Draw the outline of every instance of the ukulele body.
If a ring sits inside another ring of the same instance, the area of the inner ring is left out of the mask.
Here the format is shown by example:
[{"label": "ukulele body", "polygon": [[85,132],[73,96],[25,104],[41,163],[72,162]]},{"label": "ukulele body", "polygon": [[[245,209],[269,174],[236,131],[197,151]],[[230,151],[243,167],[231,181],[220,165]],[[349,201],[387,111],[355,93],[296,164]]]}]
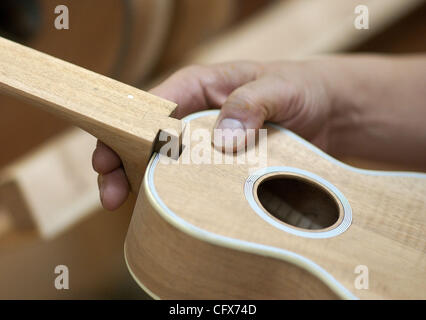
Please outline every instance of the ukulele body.
[{"label": "ukulele body", "polygon": [[[125,244],[125,256],[130,272],[142,288],[155,298],[166,299],[419,299],[426,298],[426,241],[425,237],[426,215],[426,175],[421,173],[382,172],[357,169],[335,160],[291,132],[273,125],[267,125],[267,164],[260,169],[248,161],[237,163],[234,155],[228,156],[236,161],[232,164],[194,164],[182,163],[186,152],[198,153],[197,144],[191,143],[174,163],[162,163],[163,155],[155,154],[147,168],[134,211]],[[199,128],[212,130],[218,111],[206,111],[187,117],[191,132]],[[211,147],[211,159],[221,152]]]}]

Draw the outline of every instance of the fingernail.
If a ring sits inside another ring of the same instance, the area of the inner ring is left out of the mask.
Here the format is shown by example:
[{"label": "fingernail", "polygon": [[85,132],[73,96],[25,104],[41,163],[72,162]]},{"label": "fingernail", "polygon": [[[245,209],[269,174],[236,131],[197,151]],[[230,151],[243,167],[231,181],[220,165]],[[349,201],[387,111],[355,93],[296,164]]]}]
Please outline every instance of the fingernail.
[{"label": "fingernail", "polygon": [[215,147],[227,152],[234,152],[240,150],[240,148],[245,146],[246,133],[244,125],[240,121],[235,119],[225,118],[218,124],[214,131],[214,143]]}]

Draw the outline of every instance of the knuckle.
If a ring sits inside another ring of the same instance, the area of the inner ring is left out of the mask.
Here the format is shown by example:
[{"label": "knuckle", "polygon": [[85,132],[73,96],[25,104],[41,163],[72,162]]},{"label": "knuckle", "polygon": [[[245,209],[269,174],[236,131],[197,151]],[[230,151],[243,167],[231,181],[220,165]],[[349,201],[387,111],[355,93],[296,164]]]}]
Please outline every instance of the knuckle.
[{"label": "knuckle", "polygon": [[231,95],[230,101],[233,106],[233,107],[241,109],[247,111],[255,112],[256,111],[262,106],[262,102],[257,95],[255,91],[249,88],[249,87],[244,86],[239,88]]},{"label": "knuckle", "polygon": [[185,76],[193,76],[200,73],[204,71],[206,67],[202,65],[198,64],[191,64],[193,65],[186,66],[176,72],[176,75]]}]

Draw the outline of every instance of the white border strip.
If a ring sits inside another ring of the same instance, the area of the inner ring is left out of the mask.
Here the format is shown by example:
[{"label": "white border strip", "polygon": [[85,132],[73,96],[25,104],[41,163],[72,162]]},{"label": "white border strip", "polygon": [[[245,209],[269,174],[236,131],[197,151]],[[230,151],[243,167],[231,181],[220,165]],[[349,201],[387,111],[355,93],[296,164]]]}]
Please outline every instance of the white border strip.
[{"label": "white border strip", "polygon": [[139,280],[134,273],[130,266],[128,262],[126,250],[126,243],[125,241],[124,248],[124,259],[128,270],[130,274],[135,281],[142,289],[146,293],[153,299],[156,300],[160,300],[160,298],[149,289],[141,282]]}]

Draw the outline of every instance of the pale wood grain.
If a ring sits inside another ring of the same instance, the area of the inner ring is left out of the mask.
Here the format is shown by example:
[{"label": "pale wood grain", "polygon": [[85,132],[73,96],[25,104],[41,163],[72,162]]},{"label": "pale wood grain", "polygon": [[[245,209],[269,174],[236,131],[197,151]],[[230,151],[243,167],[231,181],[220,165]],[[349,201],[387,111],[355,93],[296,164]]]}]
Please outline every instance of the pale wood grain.
[{"label": "pale wood grain", "polygon": [[[222,165],[207,164],[197,165],[180,164],[170,165],[159,163],[154,171],[154,182],[157,194],[166,206],[180,219],[204,231],[224,237],[291,251],[310,260],[325,270],[348,290],[361,299],[424,299],[426,295],[426,196],[426,178],[403,176],[381,176],[354,171],[326,159],[292,137],[268,127],[268,166],[289,166],[309,171],[325,179],[341,191],[348,200],[353,212],[353,222],[347,231],[335,237],[323,239],[304,238],[283,231],[268,223],[253,211],[244,195],[243,186],[250,172],[250,165],[244,164]],[[147,195],[153,190],[145,185],[141,190],[126,242],[128,262],[137,279],[160,297],[175,298],[195,297],[190,292],[196,292],[198,298],[212,297],[208,289],[214,288],[214,298],[233,298],[234,282],[227,279],[245,279],[251,274],[269,274],[264,286],[269,286],[271,279],[275,279],[280,284],[281,270],[288,270],[287,262],[266,261],[249,267],[257,270],[245,268],[247,259],[237,252],[234,257],[225,254],[229,249],[229,245],[214,245],[211,239],[190,237],[186,229],[173,230],[169,224],[157,220],[165,217],[157,202]],[[359,290],[355,288],[355,268],[359,265],[366,265],[369,269],[369,290]],[[201,265],[207,269],[205,274],[227,274],[209,281],[196,274],[191,283],[191,277],[187,277],[186,269]],[[191,131],[201,128],[211,129],[215,121],[215,116],[208,116],[191,121]],[[213,254],[216,258],[207,266],[201,261],[208,258],[198,251],[200,241],[210,243],[204,247],[210,258]],[[249,283],[242,282],[241,286],[247,290],[247,297],[252,297],[253,292]],[[306,294],[293,289],[291,298],[305,298]],[[152,244],[148,237],[162,237],[161,243]],[[181,154],[196,148],[197,140]],[[145,245],[145,241],[155,248],[153,252]],[[298,281],[312,281],[301,275]],[[212,160],[218,151],[212,148]],[[179,258],[171,253],[178,249]],[[161,217],[153,217],[155,210]],[[144,220],[149,220],[150,225],[144,225]],[[269,271],[272,264],[276,273]],[[252,254],[261,254],[253,248]],[[325,291],[314,295],[319,298]],[[179,281],[181,277],[186,279],[186,283]],[[146,196],[151,200],[147,206]],[[171,218],[168,222],[178,220]],[[175,277],[169,278],[171,272]]]}]

